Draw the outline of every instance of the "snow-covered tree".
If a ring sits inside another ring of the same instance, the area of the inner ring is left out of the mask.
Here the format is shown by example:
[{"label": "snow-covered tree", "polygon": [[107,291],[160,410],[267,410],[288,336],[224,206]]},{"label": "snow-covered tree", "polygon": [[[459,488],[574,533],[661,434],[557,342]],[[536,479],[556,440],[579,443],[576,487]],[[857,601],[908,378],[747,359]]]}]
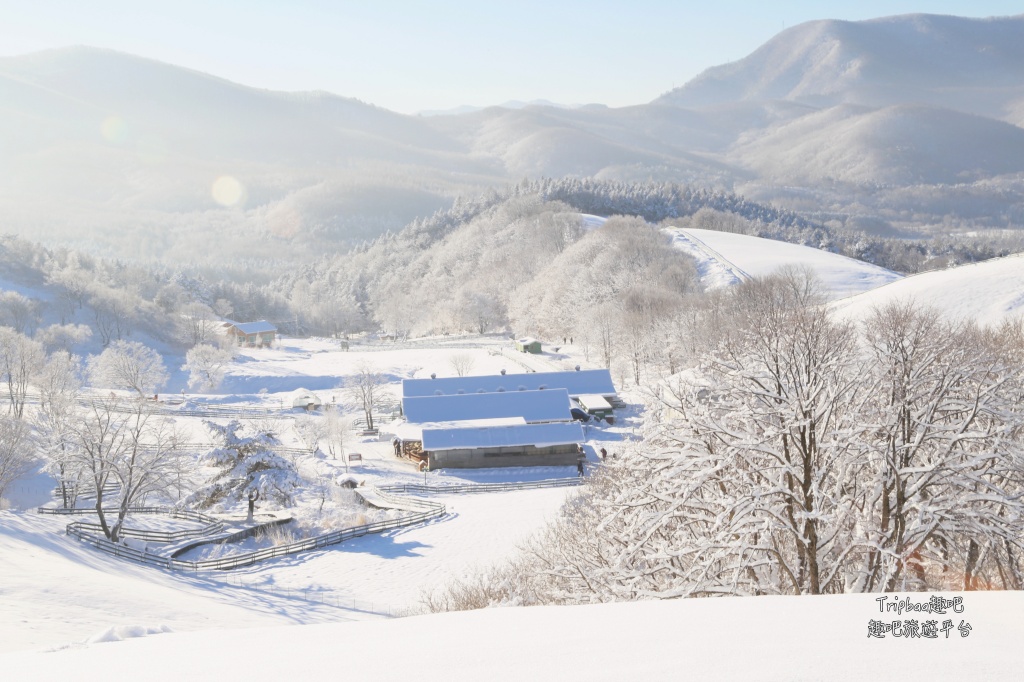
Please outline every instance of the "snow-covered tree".
[{"label": "snow-covered tree", "polygon": [[168,375],[161,357],[156,351],[139,342],[129,341],[114,341],[99,355],[90,357],[88,363],[88,372],[90,380],[94,385],[136,391],[140,397],[151,395],[168,380]]},{"label": "snow-covered tree", "polygon": [[62,506],[66,508],[74,507],[80,476],[79,462],[76,456],[76,426],[79,421],[77,400],[81,389],[81,359],[64,351],[58,351],[52,354],[33,380],[39,391],[39,409],[33,412],[33,422],[37,435],[37,444],[46,463],[46,469],[56,480],[61,493]]},{"label": "snow-covered tree", "polygon": [[295,494],[301,486],[301,479],[292,463],[272,451],[278,439],[266,429],[259,429],[250,436],[239,435],[243,427],[237,420],[224,425],[206,422],[206,426],[217,439],[221,441],[221,445],[207,453],[203,458],[204,463],[219,470],[207,484],[188,498],[187,502],[201,508],[206,508],[219,504],[239,503],[258,491],[260,498],[284,506],[291,505]]},{"label": "snow-covered tree", "polygon": [[865,547],[863,566],[855,578],[854,589],[869,591],[927,587],[929,565],[963,576],[962,589],[972,589],[986,561],[993,567],[1003,553],[1004,570],[1014,566],[1012,547],[1024,531],[1020,496],[1024,489],[1024,461],[1020,434],[1024,424],[1024,407],[1020,405],[1021,371],[1005,336],[987,334],[969,324],[944,322],[936,311],[924,309],[909,301],[894,303],[874,311],[865,325],[865,344],[872,362],[868,366],[872,384],[863,420],[870,425],[870,464],[861,471],[854,494],[864,513],[860,523]]},{"label": "snow-covered tree", "polygon": [[37,462],[28,443],[30,436],[29,429],[26,423],[20,419],[0,414],[0,498],[2,498],[7,487],[16,480],[31,472]]},{"label": "snow-covered tree", "polygon": [[189,350],[186,355],[186,362],[180,369],[190,372],[188,386],[194,390],[205,391],[212,391],[219,387],[224,377],[227,367],[232,362],[233,354],[229,348],[223,348],[207,344],[200,344]]},{"label": "snow-covered tree", "polygon": [[[92,402],[75,427],[74,465],[96,496],[96,509],[104,535],[113,542],[117,542],[125,519],[131,508],[142,503],[151,495],[166,495],[173,489],[180,466],[178,460],[182,454],[182,437],[171,420],[157,415],[146,401],[123,401],[116,397]],[[116,490],[108,500],[108,487],[111,483]],[[113,516],[108,510],[113,507]]]},{"label": "snow-covered tree", "polygon": [[48,352],[52,352],[61,350],[68,351],[77,344],[87,341],[92,336],[92,331],[87,325],[77,324],[52,324],[37,330],[34,337]]},{"label": "snow-covered tree", "polygon": [[45,352],[39,343],[8,327],[0,327],[0,377],[6,384],[11,413],[20,419],[23,415],[29,384],[33,375],[45,362]]},{"label": "snow-covered tree", "polygon": [[385,382],[385,377],[369,364],[364,362],[357,365],[355,374],[346,379],[345,388],[354,401],[359,404],[363,412],[366,424],[366,428],[371,430],[374,428],[373,413],[378,407],[384,397],[383,389]]}]

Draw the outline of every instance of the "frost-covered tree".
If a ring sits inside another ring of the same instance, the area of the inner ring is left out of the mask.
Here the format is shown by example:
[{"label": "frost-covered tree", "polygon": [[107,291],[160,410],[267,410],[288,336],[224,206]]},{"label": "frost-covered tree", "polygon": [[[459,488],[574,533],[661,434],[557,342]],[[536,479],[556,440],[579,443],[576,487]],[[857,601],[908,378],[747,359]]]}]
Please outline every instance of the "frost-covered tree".
[{"label": "frost-covered tree", "polygon": [[373,413],[381,404],[384,397],[384,391],[385,377],[370,364],[363,362],[356,366],[356,373],[347,378],[345,382],[345,389],[351,397],[362,409],[367,429],[374,429]]},{"label": "frost-covered tree", "polygon": [[104,535],[113,542],[117,542],[125,519],[132,508],[141,504],[150,496],[168,495],[175,485],[180,466],[183,439],[172,421],[156,414],[150,403],[111,398],[92,402],[75,426],[74,467],[81,472],[81,478],[95,494],[97,515]]},{"label": "frost-covered tree", "polygon": [[223,380],[228,366],[232,362],[233,355],[231,349],[205,344],[200,344],[189,350],[186,355],[186,362],[180,369],[190,372],[188,386],[194,390],[205,391],[211,391],[217,389]]},{"label": "frost-covered tree", "polygon": [[0,291],[0,326],[9,327],[23,334],[33,335],[40,319],[41,301],[31,299],[16,291]]},{"label": "frost-covered tree", "polygon": [[136,391],[141,398],[152,394],[168,380],[168,375],[161,357],[156,351],[139,342],[129,341],[114,341],[99,356],[90,356],[88,363],[88,374],[91,382],[97,386]]},{"label": "frost-covered tree", "polygon": [[[1024,407],[1020,405],[1021,370],[1008,334],[987,334],[969,324],[943,322],[937,311],[924,309],[909,301],[893,303],[874,311],[865,325],[865,344],[871,361],[868,374],[872,383],[863,421],[869,425],[869,461],[856,482],[863,517],[860,523],[865,547],[863,566],[853,580],[856,591],[891,590],[928,586],[928,565],[963,576],[962,589],[973,589],[977,576],[988,562],[991,575],[1014,571],[1014,548],[1024,530],[1020,497],[1024,489],[1024,461],[1020,435],[1024,425]],[[1001,560],[1003,571],[994,568]]]},{"label": "frost-covered tree", "polygon": [[11,416],[0,415],[0,498],[2,498],[7,487],[16,480],[31,472],[36,465],[37,461],[29,444],[30,434],[28,425],[22,420]]},{"label": "frost-covered tree", "polygon": [[239,503],[258,492],[261,499],[272,501],[282,506],[290,506],[301,485],[301,479],[293,464],[275,453],[272,448],[278,444],[276,437],[266,429],[259,429],[247,436],[240,435],[243,426],[237,420],[224,425],[206,422],[207,429],[221,442],[220,446],[206,453],[201,461],[205,464],[219,470],[208,483],[188,498],[186,502],[201,508],[207,508],[215,505]]},{"label": "frost-covered tree", "polygon": [[46,469],[56,480],[61,494],[62,506],[66,508],[74,507],[77,496],[80,476],[79,460],[76,456],[76,428],[79,422],[78,405],[77,400],[81,390],[81,359],[64,351],[57,351],[52,354],[33,380],[39,391],[39,409],[33,412],[33,422],[37,435],[37,445],[46,463]]},{"label": "frost-covered tree", "polygon": [[0,327],[0,376],[6,385],[11,413],[19,419],[23,416],[29,385],[32,377],[44,363],[46,356],[41,344],[8,327]]},{"label": "frost-covered tree", "polygon": [[70,351],[73,346],[86,341],[91,337],[92,331],[87,325],[77,324],[52,324],[37,330],[34,337],[44,348],[48,353],[61,350]]}]

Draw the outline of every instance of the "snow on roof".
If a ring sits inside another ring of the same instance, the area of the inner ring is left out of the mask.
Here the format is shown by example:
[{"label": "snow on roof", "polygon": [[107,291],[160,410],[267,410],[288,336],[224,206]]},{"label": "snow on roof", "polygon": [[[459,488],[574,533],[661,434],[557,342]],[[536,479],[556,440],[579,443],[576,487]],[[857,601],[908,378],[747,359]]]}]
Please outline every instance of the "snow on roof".
[{"label": "snow on roof", "polygon": [[521,417],[506,417],[508,418],[485,419],[424,423],[415,423],[403,422],[396,425],[392,429],[395,435],[402,440],[422,440],[423,429],[443,429],[474,428],[504,426],[525,425],[526,421]]},{"label": "snow on roof", "polygon": [[524,373],[517,374],[451,377],[432,379],[405,379],[402,383],[403,397],[417,397],[479,393],[493,393],[502,389],[506,391],[531,390],[565,388],[571,397],[585,394],[614,395],[616,391],[608,368],[593,370]]},{"label": "snow on roof", "polygon": [[536,339],[532,337],[524,337],[518,339],[518,342],[523,345],[527,345],[537,343]]},{"label": "snow on roof", "polygon": [[570,404],[568,392],[564,389],[513,391],[475,394],[416,397],[403,398],[403,411],[407,420],[413,423],[420,423],[513,417],[521,417],[528,422],[562,421],[570,419]]},{"label": "snow on roof", "polygon": [[578,401],[588,409],[604,409],[608,410],[612,409],[612,405],[601,395],[593,394],[586,394],[578,396]]},{"label": "snow on roof", "polygon": [[472,428],[424,428],[422,434],[423,449],[427,451],[482,448],[487,447],[511,447],[529,445],[540,447],[578,443],[583,443],[585,439],[582,428],[578,422],[561,423],[528,424],[505,426],[492,426]]},{"label": "snow on roof", "polygon": [[247,334],[251,334],[277,331],[275,326],[265,320],[260,320],[260,321],[245,323],[231,323],[234,327],[243,333]]}]

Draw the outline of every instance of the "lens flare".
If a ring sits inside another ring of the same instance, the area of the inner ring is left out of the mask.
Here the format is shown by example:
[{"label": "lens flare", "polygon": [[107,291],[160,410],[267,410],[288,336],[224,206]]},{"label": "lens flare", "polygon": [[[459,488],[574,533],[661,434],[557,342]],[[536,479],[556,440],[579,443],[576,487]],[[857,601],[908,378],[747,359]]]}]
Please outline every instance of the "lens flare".
[{"label": "lens flare", "polygon": [[215,180],[211,188],[211,193],[214,200],[219,204],[226,207],[234,206],[238,204],[243,200],[245,192],[242,183],[232,176],[221,176]]},{"label": "lens flare", "polygon": [[101,124],[101,134],[104,139],[112,143],[122,143],[126,140],[127,134],[127,127],[125,122],[120,116],[108,116]]}]

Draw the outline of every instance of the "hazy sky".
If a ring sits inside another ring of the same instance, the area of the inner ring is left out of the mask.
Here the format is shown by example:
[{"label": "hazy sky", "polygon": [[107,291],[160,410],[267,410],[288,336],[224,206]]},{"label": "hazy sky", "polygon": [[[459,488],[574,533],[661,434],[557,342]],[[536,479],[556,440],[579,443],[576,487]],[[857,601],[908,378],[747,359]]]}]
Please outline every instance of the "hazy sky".
[{"label": "hazy sky", "polygon": [[812,19],[862,19],[917,12],[979,17],[1020,14],[1022,5],[1008,0],[941,1],[863,0],[840,2],[821,0],[761,2],[666,0],[519,0],[502,3],[485,0],[356,0],[0,0],[0,56],[78,44],[109,48],[196,69],[248,85],[278,90],[325,90],[402,112],[539,99],[571,104],[597,102],[617,106],[647,102],[708,68],[744,57],[784,28]]}]

